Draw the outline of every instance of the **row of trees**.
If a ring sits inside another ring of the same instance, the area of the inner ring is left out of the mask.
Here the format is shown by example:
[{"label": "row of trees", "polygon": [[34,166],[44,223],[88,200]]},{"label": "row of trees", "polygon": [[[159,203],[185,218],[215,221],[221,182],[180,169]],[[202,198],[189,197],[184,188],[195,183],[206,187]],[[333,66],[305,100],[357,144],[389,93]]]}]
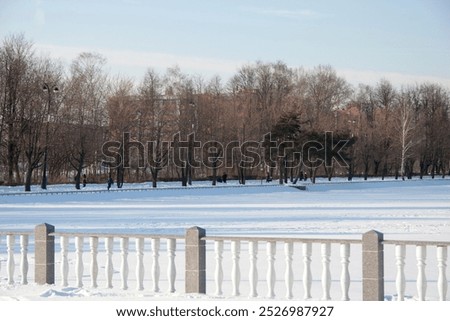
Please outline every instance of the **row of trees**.
[{"label": "row of trees", "polygon": [[[112,175],[119,187],[125,182],[152,180],[155,187],[158,180],[180,180],[184,186],[196,179],[210,178],[215,185],[217,176],[225,172],[230,176],[237,176],[243,184],[248,177],[279,176],[280,182],[302,178],[308,175],[314,180],[317,175],[348,175],[381,176],[444,175],[449,171],[450,149],[450,133],[449,129],[450,96],[448,91],[438,84],[425,83],[396,89],[388,80],[382,80],[375,86],[363,85],[353,88],[329,66],[320,66],[308,71],[290,68],[282,62],[270,63],[259,62],[241,67],[226,84],[218,76],[208,80],[183,73],[178,67],[170,68],[163,75],[149,68],[139,83],[125,77],[112,77],[105,72],[106,60],[96,53],[80,53],[67,70],[55,60],[36,55],[31,42],[22,35],[14,35],[4,40],[0,48],[0,181],[7,185],[24,184],[29,191],[32,183],[41,183],[44,188],[48,176],[50,182],[65,182],[74,180],[78,189],[85,174],[88,181],[104,181]],[[278,153],[267,158],[269,136],[275,143]],[[328,153],[343,140],[349,140],[336,156]]]}]

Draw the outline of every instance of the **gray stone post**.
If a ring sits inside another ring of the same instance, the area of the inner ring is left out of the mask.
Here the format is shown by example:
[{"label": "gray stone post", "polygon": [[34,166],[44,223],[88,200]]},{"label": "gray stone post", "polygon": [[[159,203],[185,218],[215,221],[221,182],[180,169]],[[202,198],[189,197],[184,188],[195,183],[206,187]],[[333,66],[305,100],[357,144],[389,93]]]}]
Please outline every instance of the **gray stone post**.
[{"label": "gray stone post", "polygon": [[205,241],[200,239],[207,235],[204,229],[197,227],[191,227],[186,232],[185,241],[186,245],[185,256],[185,293],[199,293],[206,294],[206,252]]},{"label": "gray stone post", "polygon": [[373,230],[371,231],[364,233],[362,239],[362,257],[363,261],[362,264],[363,272],[362,270],[363,294],[363,301],[384,301],[384,259],[383,238],[383,234]]},{"label": "gray stone post", "polygon": [[50,236],[49,234],[55,232],[55,227],[51,225],[44,223],[35,227],[35,282],[38,284],[55,284],[55,247],[54,236]]}]

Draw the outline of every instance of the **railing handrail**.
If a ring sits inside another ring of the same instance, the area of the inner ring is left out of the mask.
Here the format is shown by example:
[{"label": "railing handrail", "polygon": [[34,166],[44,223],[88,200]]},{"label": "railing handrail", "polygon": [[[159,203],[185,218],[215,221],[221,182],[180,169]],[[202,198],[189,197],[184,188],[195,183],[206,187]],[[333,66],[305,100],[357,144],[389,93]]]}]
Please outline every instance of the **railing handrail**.
[{"label": "railing handrail", "polygon": [[[320,258],[322,265],[322,300],[331,300],[331,244],[338,245],[341,270],[340,286],[343,300],[349,300],[350,275],[349,270],[351,244],[361,245],[362,283],[362,300],[384,300],[384,268],[384,245],[394,245],[397,270],[396,285],[399,301],[405,298],[405,268],[406,246],[415,246],[418,271],[417,282],[418,300],[425,300],[427,284],[425,269],[427,256],[427,246],[435,246],[438,274],[437,287],[439,299],[445,301],[447,296],[447,281],[446,272],[449,241],[438,241],[389,239],[385,241],[382,233],[372,230],[362,234],[362,239],[356,238],[286,237],[282,235],[259,235],[255,236],[229,235],[207,236],[205,229],[195,226],[185,230],[186,234],[114,233],[89,232],[72,230],[55,232],[55,226],[46,223],[35,226],[33,241],[35,275],[35,283],[40,284],[55,284],[55,237],[60,237],[61,270],[63,286],[67,286],[69,261],[68,257],[70,238],[74,238],[77,287],[83,287],[83,257],[88,237],[91,263],[91,285],[97,288],[99,239],[104,237],[104,248],[106,255],[105,269],[108,289],[112,287],[113,271],[112,255],[115,251],[114,244],[118,241],[120,248],[122,289],[127,289],[128,269],[128,255],[132,249],[136,255],[136,268],[137,288],[142,291],[144,279],[144,239],[151,239],[153,291],[158,293],[160,269],[159,260],[161,239],[166,239],[167,271],[170,294],[175,291],[176,271],[176,250],[178,239],[183,243],[185,279],[185,293],[206,293],[206,264],[207,258],[206,241],[214,241],[215,274],[216,292],[218,296],[222,294],[224,241],[230,243],[232,282],[233,296],[239,295],[240,271],[241,242],[248,242],[248,251],[250,267],[249,280],[252,298],[257,296],[257,282],[258,242],[266,242],[267,277],[268,297],[274,298],[276,279],[275,264],[277,248],[284,243],[286,298],[292,298],[294,243],[301,244],[301,257],[304,268],[302,280],[306,299],[311,299],[312,270],[311,265],[313,255],[312,244],[320,245]],[[8,284],[14,284],[16,236],[20,236],[20,264],[22,284],[27,284],[29,235],[33,232],[24,230],[1,230],[0,235],[6,235],[6,243]],[[134,248],[130,246],[129,238],[136,240]]]},{"label": "railing handrail", "polygon": [[[275,242],[313,243],[353,244],[362,244],[362,239],[336,238],[319,238],[315,237],[311,238],[307,237],[259,236],[248,236],[232,235],[228,236],[224,235],[210,235],[208,236],[202,237],[202,240],[209,241],[246,241]],[[177,239],[181,240],[185,238],[185,235],[173,234],[162,234],[132,233],[113,233],[91,232],[71,232],[57,231],[59,232],[50,233],[51,236],[84,237],[97,237],[101,238],[105,237],[122,238],[140,238],[163,239]],[[425,246],[450,246],[450,241],[414,240],[390,239],[384,239],[381,244],[388,245],[402,245]],[[18,236],[23,235],[32,235],[35,233],[31,230],[0,230],[0,235],[14,235]]]},{"label": "railing handrail", "polygon": [[0,235],[33,235],[34,233],[33,231],[29,230],[22,230],[24,231],[18,230],[0,230]]},{"label": "railing handrail", "polygon": [[50,236],[79,237],[89,237],[108,238],[112,237],[113,238],[140,238],[163,239],[185,239],[185,235],[167,234],[147,234],[139,233],[135,234],[129,233],[99,233],[93,232],[95,233],[87,232],[55,232],[53,233],[49,233]]},{"label": "railing handrail", "polygon": [[388,245],[406,245],[427,246],[439,246],[437,247],[444,246],[450,246],[450,241],[435,241],[419,240],[413,241],[415,240],[396,240],[388,239],[390,240],[386,240],[382,241],[383,244]]},{"label": "railing handrail", "polygon": [[277,242],[285,242],[308,243],[322,243],[351,244],[361,244],[363,240],[359,239],[333,239],[323,238],[325,239],[317,238],[293,237],[276,237],[252,236],[206,236],[200,239],[207,241],[244,241]]}]

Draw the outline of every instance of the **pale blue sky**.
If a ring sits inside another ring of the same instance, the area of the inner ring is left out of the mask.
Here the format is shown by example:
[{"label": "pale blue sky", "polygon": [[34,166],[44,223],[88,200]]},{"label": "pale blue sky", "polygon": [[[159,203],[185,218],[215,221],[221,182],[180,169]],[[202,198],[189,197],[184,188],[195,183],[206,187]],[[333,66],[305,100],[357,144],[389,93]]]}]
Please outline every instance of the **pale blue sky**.
[{"label": "pale blue sky", "polygon": [[207,78],[215,74],[221,75],[225,81],[243,64],[260,60],[266,62],[281,60],[293,67],[311,68],[320,64],[331,64],[341,76],[354,84],[361,82],[373,84],[384,77],[396,84],[404,84],[427,81],[440,82],[450,89],[450,0],[381,0],[375,1],[353,0],[342,1],[320,0],[280,0],[276,1],[260,0],[202,0],[147,0],[52,0],[0,0],[0,40],[8,35],[21,32],[34,43],[39,52],[45,52],[68,63],[81,51],[93,51],[103,54],[108,60],[108,66],[112,72],[140,79],[148,67],[161,71],[176,64],[186,73],[203,75]]}]

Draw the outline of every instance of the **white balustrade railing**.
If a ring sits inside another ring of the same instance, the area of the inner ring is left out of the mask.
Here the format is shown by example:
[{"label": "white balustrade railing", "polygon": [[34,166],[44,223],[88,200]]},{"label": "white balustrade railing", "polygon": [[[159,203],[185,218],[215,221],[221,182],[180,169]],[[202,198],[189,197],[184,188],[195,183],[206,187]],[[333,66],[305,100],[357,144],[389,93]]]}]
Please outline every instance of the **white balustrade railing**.
[{"label": "white balustrade railing", "polygon": [[[128,262],[128,256],[129,238],[127,237],[121,237],[120,240],[121,262],[121,289],[123,290],[127,290],[128,288],[128,275],[129,271]],[[142,244],[143,243],[143,239],[141,238],[136,239],[138,240],[142,240]],[[137,265],[138,267],[139,263],[139,261]]]},{"label": "white balustrade railing", "polygon": [[[258,242],[256,241],[253,241],[249,242],[249,253],[250,263],[249,276],[250,286],[249,297],[253,297],[253,298],[258,296],[257,288],[258,280],[257,258],[258,252]],[[223,241],[218,241],[222,242],[223,245]]]},{"label": "white balustrade railing", "polygon": [[[118,252],[120,256],[120,267],[118,272],[120,280],[120,289],[125,290],[129,289],[130,260],[129,256],[130,252],[130,239],[134,238],[136,289],[140,291],[144,290],[145,282],[145,263],[144,259],[146,239],[150,239],[151,244],[148,250],[151,251],[152,262],[149,275],[153,283],[150,288],[154,292],[160,292],[160,265],[159,261],[160,251],[160,239],[163,238],[167,239],[167,282],[168,286],[167,291],[171,293],[175,292],[176,270],[175,257],[176,259],[176,243],[178,236],[124,235],[96,234],[92,235],[80,233],[54,233],[55,236],[59,236],[60,252],[60,265],[61,286],[68,287],[70,279],[69,275],[70,257],[69,249],[71,240],[73,240],[75,264],[73,272],[75,276],[75,285],[80,288],[85,286],[83,281],[83,277],[85,272],[84,257],[84,242],[87,237],[89,240],[89,252],[90,266],[89,270],[90,282],[90,287],[94,288],[98,288],[99,263],[99,239],[103,242],[104,270],[105,288],[113,288],[115,281],[114,277],[115,273],[114,264],[114,253]],[[14,243],[14,237],[7,236],[8,259],[9,275],[11,275],[9,279],[13,278],[14,268],[14,256],[12,250]],[[21,238],[21,246],[23,255],[26,255],[27,251],[28,242],[27,238]],[[22,271],[28,268],[28,264],[25,258],[22,264]],[[22,273],[26,279],[26,273]],[[115,241],[118,241],[118,247]]]},{"label": "white balustrade railing", "polygon": [[[153,261],[152,270],[153,288],[153,292],[157,293],[158,291],[159,293],[159,286],[160,270],[159,259],[160,239],[156,238],[152,238],[151,242]],[[138,269],[138,273],[139,277],[144,273],[139,272],[142,271]]]},{"label": "white balustrade railing", "polygon": [[311,264],[312,260],[312,244],[310,243],[304,243],[302,244],[303,256],[304,269],[303,272],[303,281],[304,295],[304,299],[307,300],[312,298],[311,292],[312,280]]},{"label": "white balustrade railing", "polygon": [[14,253],[15,235],[7,235],[6,239],[7,251],[7,266],[8,284],[12,285],[13,283],[14,285],[14,278],[15,266]]},{"label": "white balustrade railing", "polygon": [[83,242],[84,238],[80,236],[76,236],[78,237],[75,237],[75,242],[76,262],[76,271],[75,269],[76,274],[76,278],[77,282],[76,283],[79,288],[83,287],[83,275],[84,269],[83,260],[82,255],[83,257]]},{"label": "white balustrade railing", "polygon": [[427,280],[427,247],[434,247],[436,251],[437,269],[437,287],[438,299],[441,301],[447,301],[448,280],[446,275],[447,263],[447,245],[434,241],[427,242],[423,241],[386,241],[383,243],[387,244],[394,245],[395,253],[396,275],[395,282],[398,301],[404,301],[406,295],[405,291],[406,287],[405,264],[408,246],[415,248],[415,258],[417,269],[416,284],[417,294],[417,298],[420,302],[426,300],[426,296],[429,283]]},{"label": "white balustrade railing", "polygon": [[141,291],[144,290],[144,238],[136,238],[136,268],[137,290]]},{"label": "white balustrade railing", "polygon": [[395,252],[397,271],[396,281],[397,297],[398,301],[403,301],[405,296],[405,289],[406,285],[405,278],[405,266],[406,246],[404,245],[395,245]]},{"label": "white balustrade railing", "polygon": [[232,264],[232,273],[231,277],[232,283],[232,290],[233,288],[232,295],[235,296],[239,296],[240,294],[240,289],[239,291],[240,283],[240,279],[241,277],[239,261],[240,259],[240,241],[236,240],[235,240],[231,242]]},{"label": "white balustrade railing", "polygon": [[[283,278],[285,288],[284,297],[288,299],[294,299],[295,274],[301,274],[304,293],[304,299],[312,299],[311,289],[313,281],[311,264],[312,260],[314,242],[320,246],[320,251],[322,271],[319,277],[322,287],[322,300],[331,300],[331,247],[333,243],[339,245],[339,250],[341,269],[340,278],[341,300],[349,300],[350,276],[349,266],[350,262],[350,243],[361,243],[355,240],[348,240],[344,242],[340,240],[323,242],[305,239],[248,237],[218,237],[210,236],[203,239],[214,241],[214,251],[215,269],[213,275],[215,287],[215,295],[223,297],[223,272],[224,242],[230,242],[231,270],[231,296],[239,296],[241,284],[241,247],[247,245],[248,251],[248,297],[253,298],[258,297],[259,270],[264,268],[258,260],[259,248],[259,243],[265,243],[266,270],[265,281],[267,288],[266,298],[276,298],[277,277]],[[303,263],[303,270],[294,264],[296,242],[301,245],[301,259]],[[278,260],[281,260],[281,255],[284,259],[284,273],[277,274]],[[277,254],[277,246],[283,246],[284,251]]]},{"label": "white balustrade railing", "polygon": [[214,272],[215,278],[215,284],[216,290],[215,294],[220,297],[223,293],[222,289],[223,277],[223,269],[222,265],[223,259],[223,253],[224,247],[222,239],[214,242],[215,256],[215,274]]},{"label": "white balustrade railing", "polygon": [[331,286],[331,277],[330,264],[331,250],[331,246],[329,243],[328,243],[321,244],[322,268],[322,287],[323,293],[322,300],[331,300],[330,290]]},{"label": "white balustrade railing", "polygon": [[[352,244],[362,244],[362,240],[343,240],[292,238],[208,236],[201,238],[213,247],[214,253],[211,258],[215,263],[212,272],[214,290],[210,290],[217,296],[231,295],[236,296],[241,295],[241,287],[248,286],[248,297],[255,298],[262,295],[258,291],[264,283],[267,289],[264,297],[273,298],[280,296],[293,300],[297,295],[297,291],[303,290],[302,297],[306,300],[313,298],[312,287],[314,282],[314,296],[324,300],[337,299],[350,300],[351,272],[351,252]],[[166,256],[162,258],[166,271],[167,293],[176,292],[175,286],[177,270],[176,260],[177,240],[184,237],[165,235],[140,235],[69,233],[52,233],[58,237],[60,255],[56,263],[60,263],[58,284],[65,288],[71,283],[81,288],[88,277],[92,288],[98,288],[99,267],[104,268],[105,288],[112,288],[116,286],[126,291],[130,286],[130,265],[134,264],[136,289],[140,291],[145,289],[148,275],[148,289],[156,293],[160,291],[161,272],[160,261],[161,239],[165,239]],[[395,289],[399,302],[406,299],[406,260],[409,255],[408,248],[415,253],[412,263],[417,267],[416,282],[417,300],[427,300],[427,290],[431,288],[436,291],[438,300],[447,301],[448,281],[447,274],[448,242],[403,241],[381,240],[379,244],[386,245],[393,245],[395,269]],[[0,243],[4,238],[3,249],[4,258],[0,262],[0,271],[7,276],[2,278],[10,285],[17,283],[27,285],[30,264],[28,255],[30,243],[29,233],[7,232],[0,231]],[[230,271],[231,289],[224,289],[224,271]],[[146,269],[146,252],[150,252],[149,269]],[[85,276],[85,260],[89,263],[89,276]],[[224,244],[230,244],[230,254],[224,253]],[[118,280],[115,280],[115,272],[113,262],[117,262]],[[265,280],[259,280],[259,271],[265,271]],[[435,260],[427,257],[427,253],[436,253]],[[430,282],[426,278],[434,272]],[[224,268],[224,261],[231,265]],[[241,271],[244,266],[248,271]],[[333,272],[332,267],[339,269]],[[2,262],[6,269],[2,270]],[[285,289],[277,289],[283,285]],[[262,250],[265,245],[265,255]]]},{"label": "white balustrade railing", "polygon": [[285,242],[284,249],[285,249],[285,253],[286,267],[285,274],[286,294],[286,298],[288,299],[292,299],[293,297],[293,293],[294,275],[292,263],[293,263],[293,242]]},{"label": "white balustrade railing", "polygon": [[350,274],[349,270],[350,256],[350,244],[346,243],[344,243],[340,245],[341,270],[341,276],[340,280],[341,284],[341,290],[342,294],[341,299],[342,301],[346,301],[350,300],[349,294],[350,282]]},{"label": "white balustrade railing", "polygon": [[[68,246],[69,238],[66,236],[61,236],[60,240],[61,254],[61,272],[62,278],[61,285],[64,287],[68,286],[68,275],[69,271],[68,254]],[[96,279],[96,274],[95,277]]]},{"label": "white balustrade railing", "polygon": [[93,288],[97,288],[98,286],[97,277],[98,279],[98,246],[99,240],[98,242],[98,237],[90,237],[89,240],[90,245],[91,263],[90,269],[91,275],[91,287]]},{"label": "white balustrade railing", "polygon": [[[28,285],[29,261],[28,257],[29,237],[30,233],[26,232],[8,232],[6,233],[0,233],[0,245],[1,243],[2,235],[5,235],[6,255],[6,266],[5,268],[7,284],[12,285],[16,282],[15,278],[16,274],[16,259],[15,259],[17,243],[20,248],[17,252],[20,256],[18,263],[20,264],[18,268],[20,279],[19,283],[23,285]],[[1,265],[2,265],[0,260],[0,273],[2,270]],[[16,243],[17,237],[17,236],[20,241]]]},{"label": "white balustrade railing", "polygon": [[29,265],[28,262],[28,249],[29,239],[28,235],[24,234],[20,235],[20,247],[21,255],[20,268],[22,276],[21,279],[21,284],[25,285],[29,283],[28,282],[27,278]]},{"label": "white balustrade railing", "polygon": [[438,290],[439,300],[441,301],[445,301],[446,299],[447,293],[448,283],[446,275],[447,259],[447,246],[438,246],[437,249],[438,274]]},{"label": "white balustrade railing", "polygon": [[275,296],[275,285],[276,279],[275,266],[276,244],[275,242],[271,241],[272,242],[267,242],[267,260],[268,264],[267,269],[267,297],[270,298],[274,298]]},{"label": "white balustrade railing", "polygon": [[172,238],[168,238],[170,239],[167,239],[167,245],[168,267],[167,273],[168,281],[168,292],[170,293],[174,293],[175,291],[175,284],[176,272],[175,257],[176,243],[176,239]]}]

